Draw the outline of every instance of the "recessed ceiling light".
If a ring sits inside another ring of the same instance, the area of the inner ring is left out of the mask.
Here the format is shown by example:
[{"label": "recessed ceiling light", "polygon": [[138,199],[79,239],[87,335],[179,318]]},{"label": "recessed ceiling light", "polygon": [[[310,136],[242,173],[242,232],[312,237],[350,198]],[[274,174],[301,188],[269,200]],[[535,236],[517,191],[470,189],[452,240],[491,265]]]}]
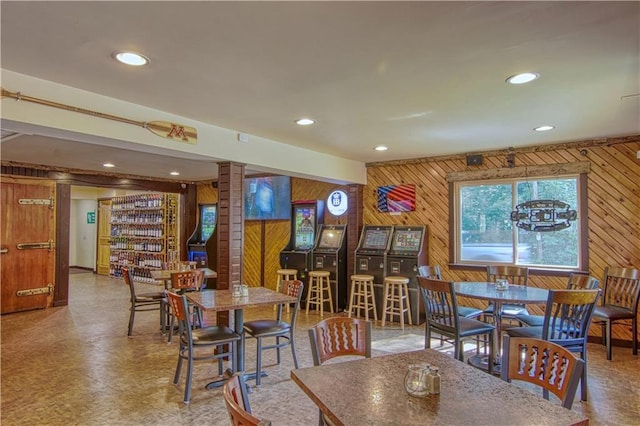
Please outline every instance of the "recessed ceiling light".
[{"label": "recessed ceiling light", "polygon": [[388,150],[388,147],[383,145],[379,145],[381,146],[376,146],[375,149],[377,151],[384,151]]},{"label": "recessed ceiling light", "polygon": [[543,132],[543,131],[547,131],[551,130],[555,128],[554,126],[547,125],[543,125],[533,129],[536,131]]},{"label": "recessed ceiling light", "polygon": [[170,175],[175,176],[179,176],[180,174],[180,173],[176,171],[172,171],[171,173],[170,171]]},{"label": "recessed ceiling light", "polygon": [[538,78],[540,74],[527,72],[528,73],[523,73],[511,76],[505,80],[509,83],[512,84],[522,84],[530,82]]},{"label": "recessed ceiling light", "polygon": [[115,167],[115,165],[111,163],[103,163],[103,167],[107,168],[111,168]]},{"label": "recessed ceiling light", "polygon": [[297,125],[305,126],[314,124],[316,121],[312,119],[306,118],[302,118],[295,121]]},{"label": "recessed ceiling light", "polygon": [[132,66],[141,66],[145,65],[149,63],[149,59],[143,55],[133,52],[123,52],[117,51],[119,52],[113,52],[112,56],[117,60],[122,63]]}]

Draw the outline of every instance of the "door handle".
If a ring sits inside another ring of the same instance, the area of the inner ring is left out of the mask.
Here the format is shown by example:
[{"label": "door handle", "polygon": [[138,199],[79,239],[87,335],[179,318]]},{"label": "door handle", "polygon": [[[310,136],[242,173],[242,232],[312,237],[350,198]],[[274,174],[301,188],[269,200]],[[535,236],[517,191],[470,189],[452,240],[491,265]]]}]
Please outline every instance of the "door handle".
[{"label": "door handle", "polygon": [[4,254],[8,253],[8,249],[7,248],[3,248],[1,249],[0,250],[0,254]]},{"label": "door handle", "polygon": [[17,249],[19,250],[32,249],[47,249],[51,252],[54,248],[55,246],[53,240],[50,240],[45,242],[27,243],[21,243],[17,244]]}]

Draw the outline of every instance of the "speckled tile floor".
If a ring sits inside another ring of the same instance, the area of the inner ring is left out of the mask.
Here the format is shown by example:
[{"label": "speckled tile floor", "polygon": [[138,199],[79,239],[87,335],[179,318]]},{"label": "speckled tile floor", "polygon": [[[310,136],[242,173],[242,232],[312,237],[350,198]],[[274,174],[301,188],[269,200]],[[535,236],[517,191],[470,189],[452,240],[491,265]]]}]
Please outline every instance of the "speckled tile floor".
[{"label": "speckled tile floor", "polygon": [[[128,291],[122,281],[88,273],[71,275],[70,306],[1,316],[1,422],[3,426],[18,425],[228,425],[229,421],[220,390],[205,390],[204,386],[218,370],[210,363],[199,363],[195,365],[192,401],[188,406],[183,403],[184,378],[177,387],[172,384],[177,354],[176,343],[168,344],[157,328],[157,313],[137,313],[133,339],[126,336],[128,317]],[[573,409],[590,417],[592,425],[640,425],[640,359],[631,355],[630,348],[614,348],[613,361],[606,361],[604,346],[594,345],[589,346],[589,402],[581,402],[577,396]],[[317,408],[288,377],[293,364],[290,351],[284,350],[282,365],[276,365],[274,351],[264,354],[264,367],[269,374],[258,388],[254,386],[250,399],[254,412],[278,425],[317,425]],[[422,348],[423,326],[408,326],[403,332],[396,323],[383,328],[374,324],[374,356],[396,352]],[[301,367],[312,366],[306,329],[321,318],[315,313],[299,315],[296,339]],[[247,370],[255,370],[255,341],[247,340]],[[245,317],[249,319],[274,315],[271,308],[248,310]],[[451,352],[446,345],[441,350]]]}]

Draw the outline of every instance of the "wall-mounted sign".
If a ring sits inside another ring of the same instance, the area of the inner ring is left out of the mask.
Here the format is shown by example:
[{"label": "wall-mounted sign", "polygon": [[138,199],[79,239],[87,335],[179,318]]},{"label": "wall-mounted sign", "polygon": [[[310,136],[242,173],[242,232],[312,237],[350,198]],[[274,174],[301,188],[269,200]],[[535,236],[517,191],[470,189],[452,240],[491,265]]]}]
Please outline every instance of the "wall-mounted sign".
[{"label": "wall-mounted sign", "polygon": [[335,216],[340,216],[346,212],[348,208],[348,198],[347,194],[343,191],[339,190],[334,190],[329,196],[327,200],[327,207],[330,213]]},{"label": "wall-mounted sign", "polygon": [[397,185],[381,186],[377,188],[378,207],[378,211],[383,212],[400,212],[415,211],[415,184],[403,184],[401,185]]},{"label": "wall-mounted sign", "polygon": [[96,213],[94,212],[87,212],[87,224],[94,224],[96,220]]}]

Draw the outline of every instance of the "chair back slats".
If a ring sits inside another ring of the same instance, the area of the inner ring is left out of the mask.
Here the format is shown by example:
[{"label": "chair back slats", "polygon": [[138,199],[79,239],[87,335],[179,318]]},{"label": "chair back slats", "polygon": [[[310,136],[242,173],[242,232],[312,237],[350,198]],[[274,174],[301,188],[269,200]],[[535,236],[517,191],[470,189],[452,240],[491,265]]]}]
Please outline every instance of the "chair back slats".
[{"label": "chair back slats", "polygon": [[599,287],[600,281],[594,277],[587,274],[572,273],[569,277],[567,287],[567,289],[594,289]]},{"label": "chair back slats", "polygon": [[510,284],[524,286],[528,285],[528,278],[529,270],[525,267],[510,266],[494,265],[487,265],[487,282],[496,282],[496,279],[507,279]]},{"label": "chair back slats", "polygon": [[581,343],[587,336],[594,309],[601,291],[597,289],[583,289],[581,290],[550,290],[545,312],[549,312],[544,321],[542,338],[546,340],[558,341],[566,347],[571,345],[571,341],[575,340],[575,344]]},{"label": "chair back slats", "polygon": [[357,356],[371,357],[371,322],[359,319],[344,317],[333,317],[321,321],[308,330],[311,342],[314,365],[320,365],[330,359],[340,356],[346,356],[350,355]]},{"label": "chair back slats", "polygon": [[174,315],[179,321],[187,324],[190,329],[188,310],[188,306],[186,300],[186,296],[177,294],[172,292],[167,292],[168,298],[171,309]]},{"label": "chair back slats", "polygon": [[453,283],[445,281],[421,277],[417,277],[422,297],[425,307],[426,315],[429,326],[438,329],[454,332],[459,328],[459,319],[457,314],[457,303]]},{"label": "chair back slats", "polygon": [[200,290],[203,285],[204,281],[204,271],[196,269],[192,270],[171,273],[171,284],[172,288],[180,290]]},{"label": "chair back slats", "polygon": [[[299,309],[300,301],[302,296],[304,285],[303,281],[297,280],[291,280],[287,281],[283,281],[280,288],[280,292],[289,296],[297,298],[294,309],[292,310],[290,323],[292,327],[295,327],[296,322]],[[282,321],[283,306],[281,303],[278,307],[277,318],[278,321]]]},{"label": "chair back slats", "polygon": [[567,349],[554,343],[540,339],[511,337],[505,334],[503,342],[504,349],[502,370],[502,378],[507,381],[518,380],[532,383],[555,394],[561,401],[564,407],[570,409],[574,399],[578,383],[584,367],[584,361],[576,357]]},{"label": "chair back slats", "polygon": [[435,279],[442,280],[442,276],[441,269],[439,265],[423,265],[418,268],[418,275],[423,277]]},{"label": "chair back slats", "polygon": [[223,397],[233,426],[264,426],[271,425],[270,421],[258,418],[252,414],[249,405],[249,401],[246,389],[246,385],[240,373],[235,373],[231,378],[227,380],[223,386]]},{"label": "chair back slats", "polygon": [[637,310],[640,293],[640,270],[630,268],[610,267],[605,268],[604,283],[603,305],[623,308],[634,312]]}]

